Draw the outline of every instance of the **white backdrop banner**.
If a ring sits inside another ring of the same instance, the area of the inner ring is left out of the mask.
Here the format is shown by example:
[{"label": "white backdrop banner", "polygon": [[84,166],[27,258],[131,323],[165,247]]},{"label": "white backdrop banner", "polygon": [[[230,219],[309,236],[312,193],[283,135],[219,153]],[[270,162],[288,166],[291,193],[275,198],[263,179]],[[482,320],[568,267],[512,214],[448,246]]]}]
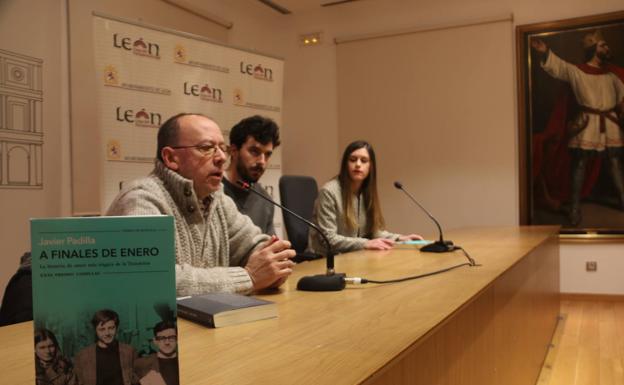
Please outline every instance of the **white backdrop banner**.
[{"label": "white backdrop banner", "polygon": [[[171,116],[181,112],[198,112],[212,117],[219,125],[227,142],[230,128],[243,118],[257,114],[272,118],[281,128],[281,118],[284,60],[214,43],[188,34],[121,21],[94,15],[95,62],[97,77],[99,114],[96,118],[100,128],[102,142],[102,211],[106,210],[123,182],[145,176],[152,170],[156,152],[157,133],[159,126]],[[279,200],[278,180],[281,175],[281,152],[279,146],[271,159],[269,167],[261,181],[273,198]],[[278,208],[275,217],[275,228],[279,236],[283,236],[281,213]]]}]

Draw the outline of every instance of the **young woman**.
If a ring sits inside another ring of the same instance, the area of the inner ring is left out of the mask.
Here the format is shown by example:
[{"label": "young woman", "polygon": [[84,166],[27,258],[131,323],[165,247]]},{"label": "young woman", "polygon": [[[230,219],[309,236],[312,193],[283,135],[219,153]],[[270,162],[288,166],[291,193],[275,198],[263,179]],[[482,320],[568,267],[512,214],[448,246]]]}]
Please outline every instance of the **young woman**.
[{"label": "young woman", "polygon": [[56,337],[52,332],[46,329],[37,329],[34,335],[35,358],[36,376],[36,385],[77,385],[78,382],[73,370],[71,362],[66,358],[62,356]]},{"label": "young woman", "polygon": [[[314,212],[314,220],[327,236],[334,253],[341,253],[360,249],[383,250],[391,249],[395,242],[422,238],[415,234],[406,235],[394,234],[384,230],[384,220],[381,212],[377,190],[376,181],[377,175],[375,153],[371,145],[365,141],[355,141],[347,146],[343,154],[339,175],[332,179],[320,189]],[[310,229],[309,236],[309,245],[314,252],[323,254],[327,252],[325,243],[316,231]]]}]

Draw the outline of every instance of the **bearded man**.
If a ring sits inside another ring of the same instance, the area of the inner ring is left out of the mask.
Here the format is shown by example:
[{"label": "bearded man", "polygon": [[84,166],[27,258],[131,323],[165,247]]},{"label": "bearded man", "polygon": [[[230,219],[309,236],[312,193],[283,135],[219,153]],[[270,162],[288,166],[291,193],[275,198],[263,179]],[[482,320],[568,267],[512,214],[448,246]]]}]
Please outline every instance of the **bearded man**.
[{"label": "bearded man", "polygon": [[624,185],[622,163],[624,143],[623,127],[624,91],[624,70],[611,64],[612,54],[600,31],[596,30],[583,38],[586,63],[576,65],[566,62],[553,53],[542,40],[536,39],[531,41],[532,48],[542,55],[541,67],[552,77],[568,83],[574,95],[575,105],[566,115],[566,120],[562,125],[566,130],[565,135],[572,160],[570,203],[569,215],[571,224],[575,226],[581,222],[580,202],[582,193],[588,194],[597,178],[600,162],[594,161],[604,158],[608,159],[612,179],[619,198],[620,208],[624,211]]},{"label": "bearded man", "polygon": [[261,229],[264,234],[276,234],[273,223],[274,211],[274,206],[254,193],[239,187],[238,180],[254,185],[254,189],[268,196],[267,192],[258,182],[266,170],[269,161],[274,151],[280,144],[278,126],[274,121],[268,118],[256,115],[244,119],[235,125],[230,132],[230,151],[231,161],[223,180],[225,194],[232,198],[240,212],[250,217],[253,223]]}]

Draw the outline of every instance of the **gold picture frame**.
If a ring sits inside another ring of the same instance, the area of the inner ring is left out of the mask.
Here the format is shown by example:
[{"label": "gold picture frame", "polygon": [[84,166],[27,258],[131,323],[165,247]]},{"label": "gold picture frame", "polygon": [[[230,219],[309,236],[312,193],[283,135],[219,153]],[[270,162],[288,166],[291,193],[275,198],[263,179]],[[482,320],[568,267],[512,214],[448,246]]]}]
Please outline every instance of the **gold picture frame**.
[{"label": "gold picture frame", "polygon": [[[518,26],[516,33],[520,182],[520,223],[530,225],[557,224],[562,226],[562,233],[624,235],[624,144],[624,95],[621,90],[624,83],[624,11]],[[614,83],[612,92],[604,86],[605,81]],[[605,105],[612,99],[616,100],[615,109]],[[596,101],[586,96],[601,95]],[[613,57],[607,61],[609,52]]]}]

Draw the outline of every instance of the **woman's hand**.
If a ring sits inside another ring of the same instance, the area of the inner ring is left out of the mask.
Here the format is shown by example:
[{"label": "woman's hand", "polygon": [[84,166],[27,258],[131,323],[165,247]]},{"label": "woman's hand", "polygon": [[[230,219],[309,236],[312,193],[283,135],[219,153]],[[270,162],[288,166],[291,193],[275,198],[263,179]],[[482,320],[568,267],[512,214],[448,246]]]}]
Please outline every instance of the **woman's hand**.
[{"label": "woman's hand", "polygon": [[372,239],[367,241],[364,245],[364,248],[370,250],[389,250],[393,248],[394,242],[393,240],[382,238],[375,238],[377,239]]}]

